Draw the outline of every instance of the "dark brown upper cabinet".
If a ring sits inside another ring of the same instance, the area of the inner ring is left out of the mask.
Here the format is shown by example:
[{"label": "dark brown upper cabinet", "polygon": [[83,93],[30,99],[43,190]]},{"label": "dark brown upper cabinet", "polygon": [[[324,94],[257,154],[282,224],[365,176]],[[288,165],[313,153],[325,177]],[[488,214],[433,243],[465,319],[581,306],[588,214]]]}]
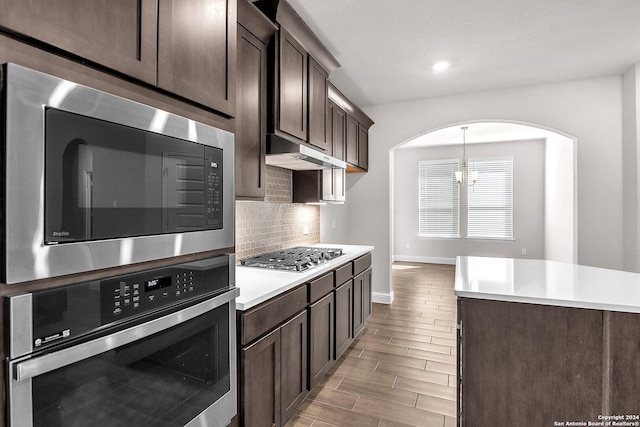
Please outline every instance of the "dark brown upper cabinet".
[{"label": "dark brown upper cabinet", "polygon": [[347,163],[347,172],[363,172],[368,170],[369,144],[368,139],[368,130],[373,125],[373,121],[357,106],[354,104],[332,84],[328,83],[328,96],[330,103],[330,107],[334,112],[337,107],[346,112],[345,127],[345,155],[344,159]]},{"label": "dark brown upper cabinet", "polygon": [[345,169],[337,169],[311,170],[302,171],[298,170],[293,171],[293,195],[292,199],[293,203],[312,203],[335,202],[344,202],[346,198],[345,181]]},{"label": "dark brown upper cabinet", "polygon": [[357,120],[352,116],[348,116],[346,124],[346,161],[352,165],[358,165],[358,142],[359,124]]},{"label": "dark brown upper cabinet", "polygon": [[158,32],[158,87],[216,110],[229,116],[235,116],[236,82],[236,35],[237,13],[235,0],[159,0]]},{"label": "dark brown upper cabinet", "polygon": [[[345,169],[327,169],[325,170],[299,171],[294,171],[293,176],[293,203],[340,202],[344,202],[346,198],[345,177]],[[332,148],[333,156],[344,161],[345,133],[345,125],[346,113],[336,104],[332,101],[328,100],[326,127],[326,133],[328,136],[328,143]]]},{"label": "dark brown upper cabinet", "polygon": [[300,43],[283,28],[280,28],[279,94],[278,109],[279,113],[278,128],[279,130],[303,141],[307,141],[307,89],[308,81],[307,68],[308,64],[307,53]]},{"label": "dark brown upper cabinet", "polygon": [[279,26],[278,35],[269,48],[270,59],[269,64],[269,108],[268,133],[295,143],[307,145],[329,155],[331,151],[330,139],[327,133],[327,120],[328,110],[327,106],[328,78],[330,72],[339,67],[339,63],[286,1],[259,0],[253,3]]},{"label": "dark brown upper cabinet", "polygon": [[328,74],[316,60],[309,56],[308,75],[308,142],[312,145],[322,150],[328,154],[332,155],[332,146],[327,127],[328,117]]},{"label": "dark brown upper cabinet", "polygon": [[329,110],[327,124],[327,131],[332,143],[332,156],[341,160],[345,160],[345,136],[346,114],[344,110],[338,106],[334,101],[328,100],[328,106]]},{"label": "dark brown upper cabinet", "polygon": [[265,200],[265,169],[267,102],[267,45],[277,29],[258,9],[246,0],[238,0],[237,84],[235,157],[236,161],[236,180],[235,193],[237,199],[252,200]]},{"label": "dark brown upper cabinet", "polygon": [[363,125],[359,123],[358,130],[358,167],[364,170],[368,170],[368,129]]},{"label": "dark brown upper cabinet", "polygon": [[0,0],[0,26],[5,31],[12,32],[28,38],[37,46],[76,60],[107,68],[144,82],[230,117],[235,116],[236,83],[236,29],[237,11],[236,0],[58,0],[54,2],[45,0]]},{"label": "dark brown upper cabinet", "polygon": [[59,0],[55,2],[48,0],[0,0],[0,26],[9,31],[23,35],[72,54],[154,85],[156,84],[157,48],[157,0],[105,0],[88,2],[84,0]]}]

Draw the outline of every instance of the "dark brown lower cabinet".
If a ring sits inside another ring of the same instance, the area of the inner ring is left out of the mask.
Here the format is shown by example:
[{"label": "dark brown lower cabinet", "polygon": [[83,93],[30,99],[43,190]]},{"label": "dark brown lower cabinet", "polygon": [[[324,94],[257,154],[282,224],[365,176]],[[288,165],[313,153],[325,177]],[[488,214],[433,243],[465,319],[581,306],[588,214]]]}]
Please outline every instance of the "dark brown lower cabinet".
[{"label": "dark brown lower cabinet", "polygon": [[307,311],[305,310],[286,323],[280,328],[281,332],[281,383],[280,390],[281,402],[280,406],[281,410],[281,421],[283,426],[289,420],[308,393],[307,368],[307,352],[308,344],[307,333],[308,329],[307,316]]},{"label": "dark brown lower cabinet", "polygon": [[362,307],[363,312],[364,324],[368,320],[371,315],[372,311],[372,291],[371,286],[372,270],[373,269],[369,268],[362,273],[363,277]]},{"label": "dark brown lower cabinet", "polygon": [[[603,312],[595,310],[462,298],[459,304],[459,318],[462,322],[458,370],[462,368],[461,382],[458,392],[462,391],[462,426],[508,426],[512,425],[553,426],[555,422],[578,421],[598,421],[598,415],[606,411],[603,400],[603,325]],[[639,412],[636,376],[635,406],[631,409],[616,409],[617,413]],[[638,356],[638,345],[636,340],[634,358]]]},{"label": "dark brown lower cabinet", "polygon": [[284,425],[307,395],[307,350],[308,346],[307,333],[307,311],[304,310],[281,326],[241,351],[241,400],[240,405],[243,409],[243,426],[250,427],[277,426]]},{"label": "dark brown lower cabinet", "polygon": [[241,380],[240,387],[241,391],[240,400],[240,405],[243,409],[243,425],[247,427],[280,426],[281,372],[281,332],[279,328],[241,351]]},{"label": "dark brown lower cabinet", "polygon": [[604,324],[608,326],[609,336],[608,342],[609,346],[610,362],[608,363],[610,392],[608,397],[609,409],[610,414],[638,414],[640,410],[640,314],[634,313],[611,312],[605,315],[610,316]]},{"label": "dark brown lower cabinet", "polygon": [[310,333],[309,338],[310,388],[313,388],[322,378],[333,363],[334,359],[334,317],[335,313],[334,298],[333,291],[326,296],[310,306],[309,311]]},{"label": "dark brown lower cabinet", "polygon": [[372,273],[371,266],[372,260],[371,253],[369,253],[353,261],[354,269],[353,269],[355,276],[353,279],[353,337],[355,338],[362,330],[366,321],[370,316],[372,311],[372,292],[371,283]]},{"label": "dark brown lower cabinet", "polygon": [[353,337],[355,338],[363,329],[365,321],[365,317],[363,309],[363,300],[365,289],[365,283],[364,272],[355,276],[353,280]]},{"label": "dark brown lower cabinet", "polygon": [[[238,342],[240,347],[238,368],[239,388],[238,415],[231,425],[249,427],[280,427],[285,425],[315,385],[319,383],[333,364],[348,348],[357,333],[361,331],[371,312],[371,254],[365,254],[352,262],[348,262],[332,271],[321,274],[301,285],[245,311],[238,311]],[[359,273],[354,279],[353,272]]]},{"label": "dark brown lower cabinet", "polygon": [[335,359],[337,360],[349,346],[353,339],[352,323],[353,303],[353,280],[350,280],[340,286],[335,291]]}]

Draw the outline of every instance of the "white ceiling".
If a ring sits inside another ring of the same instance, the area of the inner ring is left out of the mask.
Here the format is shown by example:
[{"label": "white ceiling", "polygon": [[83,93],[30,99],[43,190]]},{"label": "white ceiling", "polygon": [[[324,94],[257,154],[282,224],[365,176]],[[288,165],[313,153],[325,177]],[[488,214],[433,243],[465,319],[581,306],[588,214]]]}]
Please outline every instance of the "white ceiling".
[{"label": "white ceiling", "polygon": [[[288,0],[314,32],[341,63],[341,67],[331,73],[330,79],[348,97],[361,107],[380,104],[466,93],[607,76],[620,75],[635,63],[640,63],[640,0],[318,0]],[[449,71],[439,74],[432,73],[431,65],[441,58],[452,62]]]}]

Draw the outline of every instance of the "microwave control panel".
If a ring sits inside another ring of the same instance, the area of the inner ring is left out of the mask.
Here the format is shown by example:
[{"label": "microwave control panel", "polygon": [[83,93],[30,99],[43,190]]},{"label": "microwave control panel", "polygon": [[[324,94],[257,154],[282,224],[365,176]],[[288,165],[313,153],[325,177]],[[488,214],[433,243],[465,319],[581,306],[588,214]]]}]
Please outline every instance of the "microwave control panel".
[{"label": "microwave control panel", "polygon": [[206,178],[207,189],[206,196],[205,228],[212,229],[223,229],[223,151],[217,148],[207,147],[205,153]]}]

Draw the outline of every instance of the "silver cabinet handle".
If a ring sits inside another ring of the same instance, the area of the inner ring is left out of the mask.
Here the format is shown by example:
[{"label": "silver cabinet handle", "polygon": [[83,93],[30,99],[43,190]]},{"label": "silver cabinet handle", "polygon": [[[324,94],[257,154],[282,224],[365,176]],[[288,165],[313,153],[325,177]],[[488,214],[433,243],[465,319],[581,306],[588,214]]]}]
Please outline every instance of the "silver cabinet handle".
[{"label": "silver cabinet handle", "polygon": [[[235,289],[177,312],[169,314],[142,324],[131,327],[107,336],[28,360],[15,364],[14,378],[18,381],[27,380],[89,358],[165,330],[180,323],[185,322],[234,300],[239,293],[239,289]],[[231,307],[235,311],[235,306]]]}]

